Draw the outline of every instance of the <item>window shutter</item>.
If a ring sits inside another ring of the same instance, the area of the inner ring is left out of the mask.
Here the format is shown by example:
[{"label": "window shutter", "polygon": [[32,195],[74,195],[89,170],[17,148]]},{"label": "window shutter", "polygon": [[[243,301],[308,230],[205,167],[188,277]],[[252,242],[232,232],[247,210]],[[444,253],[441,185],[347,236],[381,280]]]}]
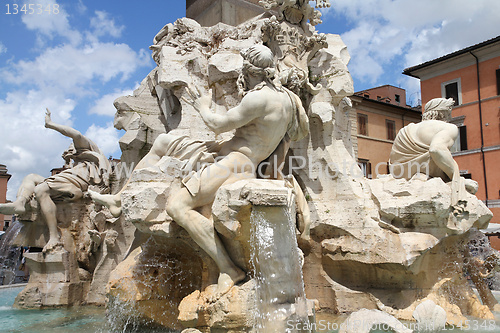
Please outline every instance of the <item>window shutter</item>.
[{"label": "window shutter", "polygon": [[467,137],[467,130],[466,126],[461,126],[459,127],[460,139],[460,150],[463,151],[468,150]]}]

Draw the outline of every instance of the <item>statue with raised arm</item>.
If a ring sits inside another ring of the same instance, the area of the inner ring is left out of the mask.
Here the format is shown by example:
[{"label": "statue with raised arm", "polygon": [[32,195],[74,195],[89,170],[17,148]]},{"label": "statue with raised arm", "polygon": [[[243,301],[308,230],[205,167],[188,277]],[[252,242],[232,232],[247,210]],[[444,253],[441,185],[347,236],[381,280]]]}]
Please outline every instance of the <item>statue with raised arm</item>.
[{"label": "statue with raised arm", "polygon": [[440,177],[446,182],[451,181],[452,197],[452,206],[456,205],[463,195],[462,190],[466,189],[474,195],[477,190],[477,186],[474,181],[461,179],[458,165],[453,158],[450,150],[458,136],[459,132],[457,126],[448,122],[451,118],[451,111],[454,104],[454,99],[435,98],[426,103],[421,123],[411,123],[400,130],[395,138],[389,161],[392,175],[396,178],[404,178],[408,180],[418,173],[425,173],[431,177]]},{"label": "statue with raised arm", "polygon": [[26,203],[34,196],[38,203],[49,230],[49,240],[43,249],[44,254],[62,246],[57,225],[56,210],[56,202],[63,201],[75,201],[81,198],[91,185],[109,187],[109,175],[111,168],[108,160],[100,150],[96,144],[76,130],[68,126],[57,124],[52,121],[50,112],[47,108],[45,119],[45,127],[56,131],[74,140],[69,148],[62,154],[66,163],[65,170],[48,178],[35,174],[31,174],[25,177],[18,191],[16,200],[12,203],[0,204],[0,214],[23,214],[26,210]]},{"label": "statue with raised arm", "polygon": [[[199,208],[213,204],[217,190],[222,186],[242,179],[255,178],[259,163],[263,161],[278,150],[285,140],[298,140],[306,136],[309,128],[308,119],[299,97],[285,88],[275,85],[273,81],[275,68],[274,56],[270,49],[263,45],[255,45],[241,52],[244,62],[241,76],[238,81],[244,95],[239,105],[223,114],[216,114],[211,111],[212,97],[204,94],[197,89],[187,87],[190,98],[183,100],[198,111],[208,127],[217,134],[235,130],[234,136],[228,141],[197,141],[184,137],[178,137],[171,134],[162,134],[156,139],[150,152],[138,163],[136,170],[156,164],[165,155],[189,161],[188,166],[193,167],[202,165],[182,179],[181,191],[175,193],[175,198],[168,201],[166,210],[175,222],[186,230],[192,238],[216,263],[220,271],[215,298],[227,292],[232,286],[245,278],[245,273],[233,263],[216,232],[212,221],[201,214]],[[89,191],[94,200],[107,206],[114,215],[121,214],[121,200],[120,193],[113,195],[102,195]],[[309,237],[309,224],[303,232]]]}]

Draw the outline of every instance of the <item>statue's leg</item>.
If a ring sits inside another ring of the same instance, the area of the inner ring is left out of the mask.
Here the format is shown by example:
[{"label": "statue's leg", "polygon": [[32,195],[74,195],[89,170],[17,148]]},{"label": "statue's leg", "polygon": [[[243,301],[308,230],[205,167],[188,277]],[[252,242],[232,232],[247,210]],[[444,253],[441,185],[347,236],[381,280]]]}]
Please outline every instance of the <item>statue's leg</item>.
[{"label": "statue's leg", "polygon": [[16,200],[12,203],[0,204],[0,213],[9,215],[14,214],[21,214],[25,212],[25,206],[27,202],[33,194],[36,186],[41,183],[46,179],[40,175],[34,174],[30,174],[24,178],[20,187],[18,191]]},{"label": "statue's leg", "polygon": [[34,191],[35,193],[35,197],[38,202],[43,215],[46,221],[49,231],[49,239],[48,243],[44,246],[43,251],[44,253],[55,249],[61,246],[60,238],[57,226],[57,220],[56,215],[57,209],[55,204],[50,196],[50,188],[47,183],[41,183],[35,187]]},{"label": "statue's leg", "polygon": [[[226,293],[232,286],[245,278],[245,273],[233,263],[225,249],[213,226],[213,222],[202,215],[195,209],[212,203],[215,197],[216,191],[224,184],[231,183],[243,178],[246,173],[240,171],[246,171],[238,167],[250,160],[238,153],[232,153],[221,161],[208,167],[201,173],[200,180],[200,191],[196,196],[192,196],[185,187],[175,194],[175,199],[170,201],[167,206],[167,212],[180,226],[187,230],[192,238],[216,263],[220,271],[217,290],[213,298],[217,298]],[[234,173],[235,165],[238,170]]]},{"label": "statue's leg", "polygon": [[[157,137],[149,153],[144,156],[134,169],[133,171],[153,166],[160,161],[161,158],[166,155],[171,143],[173,139],[177,138],[176,136],[169,134],[162,134]],[[130,178],[118,193],[114,194],[102,194],[88,189],[88,193],[92,200],[108,208],[113,216],[117,217],[121,215],[121,192],[126,188],[130,181]]]},{"label": "statue's leg", "polygon": [[298,227],[301,234],[301,239],[307,242],[310,238],[310,228],[311,224],[310,213],[309,207],[305,196],[300,186],[293,175],[291,178],[295,194],[298,217]]}]

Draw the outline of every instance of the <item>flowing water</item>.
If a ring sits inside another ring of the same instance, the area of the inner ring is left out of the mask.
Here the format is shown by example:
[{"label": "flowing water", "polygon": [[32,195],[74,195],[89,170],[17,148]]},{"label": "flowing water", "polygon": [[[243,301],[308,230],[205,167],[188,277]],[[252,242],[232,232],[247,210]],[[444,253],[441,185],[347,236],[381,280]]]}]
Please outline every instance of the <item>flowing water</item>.
[{"label": "flowing water", "polygon": [[18,234],[21,228],[21,224],[17,221],[12,223],[0,240],[0,285],[6,285],[14,283],[16,276],[16,272],[19,266],[22,252],[22,248],[14,246],[10,246],[12,242]]},{"label": "flowing water", "polygon": [[[294,223],[285,211],[275,211],[282,208],[265,208],[252,211],[251,221],[253,225],[252,236],[253,252],[251,257],[257,284],[257,300],[258,304],[255,314],[257,321],[256,325],[258,333],[279,332],[318,332],[337,333],[347,316],[317,314],[315,323],[309,323],[306,303],[300,261],[301,257],[297,247]],[[60,333],[95,333],[140,332],[148,333],[165,332],[181,332],[164,328],[147,328],[141,325],[127,309],[127,304],[110,304],[112,314],[107,316],[104,307],[83,306],[79,307],[37,310],[19,310],[12,307],[15,297],[25,286],[0,287],[0,333],[37,333],[41,332]],[[162,280],[165,290],[155,291],[160,299],[168,300],[173,290],[179,290],[179,286],[187,283],[183,279],[191,268],[179,266],[177,258],[170,256],[155,258],[148,256],[149,260],[142,262],[138,271],[146,285],[157,285],[158,280]],[[467,325],[462,328],[446,327],[446,332],[454,333],[471,331],[480,333],[493,332],[500,332],[500,313],[494,313],[497,320],[480,320],[471,318]],[[1,254],[10,262],[19,257],[19,252],[15,254],[7,244],[17,234],[14,226],[3,238],[0,244]],[[485,256],[492,251],[484,243],[483,238],[476,235],[470,245],[476,255]],[[196,283],[185,290],[177,293],[179,297],[183,297],[192,289],[198,289],[200,285]],[[287,218],[276,222],[276,214]],[[391,332],[386,330],[371,330],[372,333]],[[500,292],[494,292],[495,298],[500,299]],[[174,252],[182,256],[182,248]],[[404,323],[411,328],[415,323]],[[190,274],[200,274],[190,270]],[[152,248],[158,244],[150,244]],[[169,307],[168,311],[176,310]]]},{"label": "flowing water", "polygon": [[12,308],[12,305],[16,296],[25,286],[19,287],[4,288],[0,289],[0,332],[5,333],[38,333],[42,332],[53,333],[115,333],[122,332],[161,333],[178,332],[163,328],[159,329],[143,328],[138,329],[137,325],[132,325],[125,327],[118,328],[111,324],[106,317],[105,307],[86,306],[67,308],[36,310],[20,310]]},{"label": "flowing water", "polygon": [[256,324],[259,332],[310,332],[301,328],[308,324],[308,316],[301,265],[301,259],[297,245],[295,226],[286,209],[274,207],[259,208],[252,211],[251,220],[252,227],[251,238],[251,259],[256,286],[257,295]]},{"label": "flowing water", "polygon": [[[142,247],[142,251],[137,260],[132,273],[132,279],[140,292],[132,297],[110,297],[107,306],[107,328],[113,332],[178,332],[182,326],[176,321],[179,314],[178,305],[184,297],[201,288],[202,264],[201,260],[185,245],[179,244],[157,243],[152,236]],[[148,311],[158,314],[158,319],[169,323],[171,330],[164,328],[152,328],[155,324],[148,314],[143,314]],[[145,310],[139,312],[138,307]]]},{"label": "flowing water", "polygon": [[[106,319],[104,307],[78,307],[67,309],[25,310],[19,310],[11,308],[15,297],[24,287],[12,287],[10,288],[0,288],[0,332],[5,333],[37,333],[41,332],[56,333],[102,333],[131,332],[130,328],[119,330],[111,328]],[[447,327],[446,332],[454,333],[465,332],[489,333],[496,332],[500,332],[500,323],[497,319],[494,323],[487,321],[471,319],[469,326],[463,329]],[[322,314],[317,314],[316,321],[316,332],[337,333],[346,316]],[[138,332],[150,333],[173,332],[166,329],[142,329]],[[374,333],[389,332],[383,330],[374,330],[370,333]],[[500,313],[495,313],[499,319]],[[496,294],[497,298],[500,298],[500,294]],[[411,323],[405,323],[410,327]]]}]

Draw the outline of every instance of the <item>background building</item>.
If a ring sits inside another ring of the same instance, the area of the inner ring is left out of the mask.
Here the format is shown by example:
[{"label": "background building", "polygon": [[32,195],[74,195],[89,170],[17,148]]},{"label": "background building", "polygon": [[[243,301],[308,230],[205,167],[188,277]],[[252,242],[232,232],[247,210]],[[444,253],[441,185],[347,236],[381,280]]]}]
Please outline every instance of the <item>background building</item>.
[{"label": "background building", "polygon": [[461,174],[466,177],[476,180],[479,184],[479,190],[477,196],[487,204],[494,214],[492,222],[500,223],[500,172],[496,169],[500,163],[500,36],[492,39],[410,68],[404,70],[404,74],[420,79],[422,102],[425,103],[431,99],[441,97],[455,99],[456,104],[452,112],[453,122],[460,128],[460,135],[453,149],[454,158],[458,162]]},{"label": "background building", "polygon": [[[11,178],[11,175],[9,174],[6,166],[0,164],[0,203],[6,203],[7,184],[9,179]],[[0,231],[2,231],[6,230],[10,222],[11,222],[12,216],[4,215],[0,214]]]},{"label": "background building", "polygon": [[399,129],[412,122],[421,122],[421,113],[420,109],[415,109],[406,105],[406,90],[389,85],[374,88],[358,92],[351,98],[353,102],[353,107],[356,111],[357,129],[357,133],[352,136],[357,138],[357,143],[355,147],[357,159],[366,177],[371,178],[376,178],[377,174],[387,174],[388,170],[387,165],[393,142]]}]

